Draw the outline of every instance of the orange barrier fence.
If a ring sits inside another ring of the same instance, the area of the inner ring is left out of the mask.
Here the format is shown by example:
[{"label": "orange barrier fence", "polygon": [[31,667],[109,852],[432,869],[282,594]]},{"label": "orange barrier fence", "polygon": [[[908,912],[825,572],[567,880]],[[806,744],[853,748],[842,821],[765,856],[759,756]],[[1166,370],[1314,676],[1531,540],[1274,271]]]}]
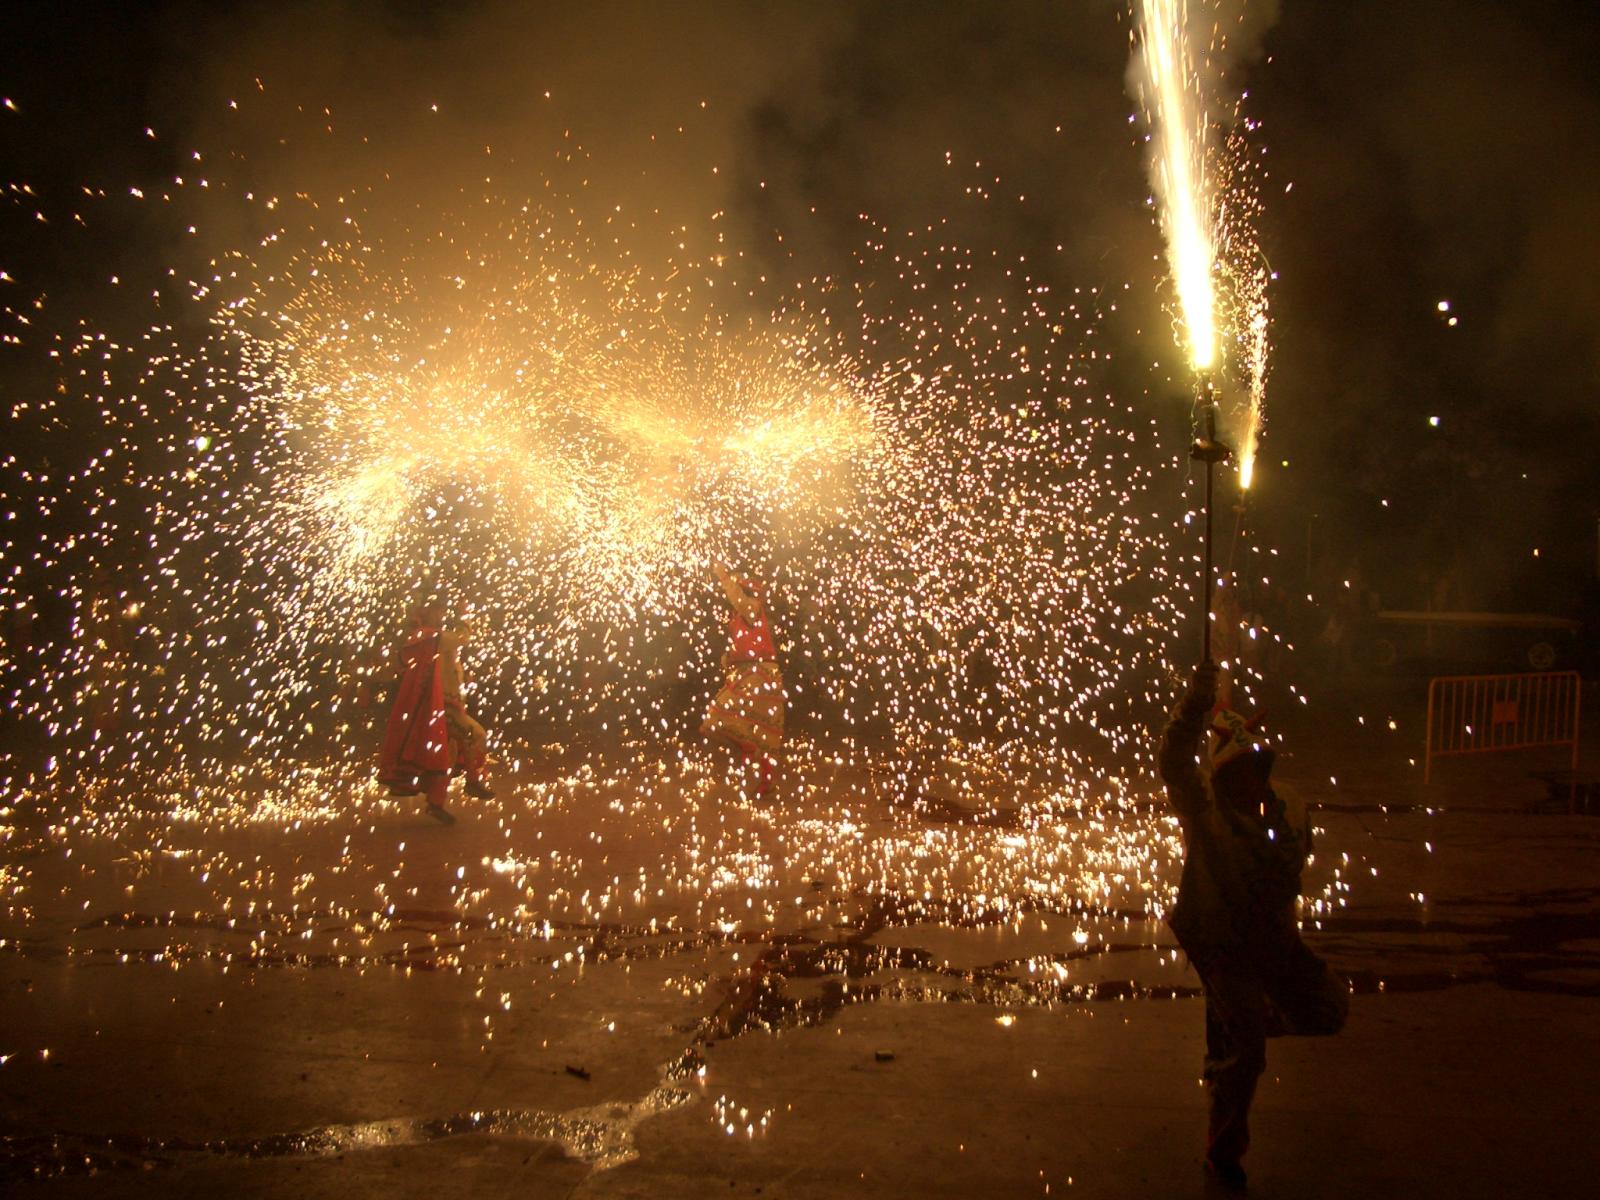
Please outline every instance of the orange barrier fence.
[{"label": "orange barrier fence", "polygon": [[1542,747],[1571,746],[1571,770],[1576,771],[1578,760],[1581,684],[1577,671],[1433,678],[1429,683],[1424,783],[1430,782],[1432,761],[1441,757]]}]

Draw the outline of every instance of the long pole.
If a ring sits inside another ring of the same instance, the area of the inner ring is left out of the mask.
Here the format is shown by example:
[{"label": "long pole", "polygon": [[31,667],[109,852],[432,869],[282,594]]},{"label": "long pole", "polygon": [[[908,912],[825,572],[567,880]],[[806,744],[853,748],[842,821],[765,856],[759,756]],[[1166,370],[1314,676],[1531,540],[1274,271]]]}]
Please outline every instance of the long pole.
[{"label": "long pole", "polygon": [[[1213,528],[1214,464],[1208,459],[1205,465],[1205,491],[1203,593],[1204,600],[1202,630],[1202,662],[1211,662],[1211,620],[1213,589]],[[1214,409],[1208,405],[1206,419],[1208,440],[1215,441],[1215,422]]]},{"label": "long pole", "polygon": [[1190,450],[1191,458],[1205,463],[1205,495],[1202,592],[1204,605],[1202,613],[1202,662],[1211,661],[1211,615],[1213,584],[1213,531],[1214,465],[1229,458],[1231,450],[1218,441],[1216,435],[1216,402],[1214,389],[1210,379],[1203,376],[1200,385],[1204,410],[1204,436],[1195,441]]}]

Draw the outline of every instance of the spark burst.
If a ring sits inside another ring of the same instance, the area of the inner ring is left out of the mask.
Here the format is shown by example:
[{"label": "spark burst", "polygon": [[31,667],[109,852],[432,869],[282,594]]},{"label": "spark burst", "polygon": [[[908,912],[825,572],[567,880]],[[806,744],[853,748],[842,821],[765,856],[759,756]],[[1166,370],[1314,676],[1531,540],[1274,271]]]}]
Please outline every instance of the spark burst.
[{"label": "spark burst", "polygon": [[[1140,392],[1113,390],[1104,329],[1120,293],[1054,292],[1014,262],[959,244],[937,225],[906,232],[866,221],[853,265],[779,291],[737,253],[642,263],[579,208],[464,190],[453,215],[406,210],[382,193],[265,196],[218,171],[79,198],[89,224],[132,205],[164,228],[257,228],[250,239],[195,238],[204,249],[83,304],[96,320],[36,298],[12,307],[8,350],[33,373],[11,411],[38,454],[5,462],[7,493],[26,516],[7,531],[0,592],[12,613],[38,613],[39,636],[8,648],[12,711],[47,746],[47,761],[13,760],[6,840],[21,845],[19,811],[47,813],[49,839],[85,853],[45,868],[58,896],[94,888],[94,855],[137,846],[126,908],[180,876],[201,921],[247,912],[258,935],[223,961],[295,961],[303,938],[334,921],[330,959],[362,967],[411,962],[403,931],[420,899],[510,936],[508,955],[551,939],[551,921],[693,923],[717,939],[833,920],[826,899],[780,893],[795,878],[834,880],[841,895],[884,897],[904,923],[928,917],[1004,924],[1032,911],[1159,914],[1171,893],[1177,833],[1150,802],[1148,729],[1170,698],[1169,656],[1184,586],[1168,567],[1182,497],[1158,490],[1175,463]],[[478,815],[496,851],[476,863],[407,862],[403,811],[374,785],[353,698],[408,602],[427,588],[476,621],[474,703],[494,730],[505,776],[500,803]],[[691,739],[721,646],[708,563],[719,557],[770,579],[794,711],[796,812],[782,829],[729,791],[714,762]],[[172,965],[213,954],[177,924],[158,953]],[[6,866],[11,915],[27,921],[32,866]],[[313,870],[336,830],[347,831],[334,868]],[[248,853],[250,830],[271,834],[263,853]]]},{"label": "spark burst", "polygon": [[[1156,681],[1172,616],[1163,591],[1164,527],[1133,510],[1162,461],[1129,406],[1093,389],[1107,357],[1083,343],[1104,300],[1080,293],[1060,311],[1031,280],[901,308],[944,272],[970,268],[970,249],[932,243],[914,256],[887,252],[889,230],[868,226],[857,279],[824,279],[756,319],[721,312],[706,298],[746,286],[723,267],[681,262],[654,276],[590,243],[581,224],[486,196],[434,231],[375,231],[346,205],[329,229],[315,201],[269,206],[275,222],[254,247],[221,252],[181,285],[210,328],[195,346],[192,323],[152,320],[134,337],[58,333],[46,342],[60,396],[96,405],[110,436],[65,483],[62,507],[97,524],[92,536],[41,537],[28,572],[61,579],[76,608],[73,666],[24,699],[86,763],[108,742],[86,714],[83,683],[116,662],[112,706],[128,714],[183,714],[176,723],[129,721],[114,740],[148,760],[194,750],[296,754],[325,722],[330,680],[393,637],[398,616],[421,591],[437,591],[490,634],[476,649],[480,703],[508,732],[541,723],[563,742],[599,726],[630,739],[679,726],[716,644],[704,564],[727,558],[775,581],[790,666],[826,724],[892,749],[906,761],[992,755],[1060,777],[1063,761],[1094,759],[1072,731],[1110,746],[1125,768],[1139,758],[1117,709],[1130,678]],[[75,420],[59,397],[40,412],[45,437]],[[106,603],[137,606],[138,620],[105,617]]]},{"label": "spark burst", "polygon": [[1246,136],[1256,128],[1242,115],[1242,95],[1229,115],[1230,130],[1220,146],[1215,144],[1209,110],[1215,104],[1229,39],[1220,19],[1220,5],[1200,4],[1210,23],[1205,53],[1197,56],[1196,20],[1186,0],[1137,0],[1134,16],[1135,88],[1150,129],[1149,168],[1180,320],[1178,338],[1194,371],[1206,376],[1225,375],[1238,398],[1229,406],[1242,428],[1237,462],[1241,489],[1250,489],[1262,423],[1270,346],[1267,286],[1271,276],[1259,245],[1260,183],[1264,174]]}]

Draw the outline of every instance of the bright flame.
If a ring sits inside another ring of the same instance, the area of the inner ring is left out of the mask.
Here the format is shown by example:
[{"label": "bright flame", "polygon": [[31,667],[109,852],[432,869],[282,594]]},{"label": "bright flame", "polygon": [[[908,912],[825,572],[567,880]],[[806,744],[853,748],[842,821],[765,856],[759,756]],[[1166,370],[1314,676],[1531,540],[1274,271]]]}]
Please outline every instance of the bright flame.
[{"label": "bright flame", "polygon": [[1141,0],[1139,6],[1140,46],[1144,72],[1144,101],[1155,141],[1153,168],[1167,250],[1187,337],[1190,362],[1198,370],[1210,369],[1215,364],[1217,335],[1214,308],[1211,204],[1205,176],[1205,121],[1186,40],[1187,10],[1186,0]]},{"label": "bright flame", "polygon": [[1246,355],[1250,379],[1248,406],[1245,418],[1245,426],[1239,458],[1239,481],[1241,490],[1249,491],[1253,478],[1253,471],[1261,427],[1269,349],[1268,329],[1264,285],[1256,295],[1259,305],[1251,319],[1245,338]]}]

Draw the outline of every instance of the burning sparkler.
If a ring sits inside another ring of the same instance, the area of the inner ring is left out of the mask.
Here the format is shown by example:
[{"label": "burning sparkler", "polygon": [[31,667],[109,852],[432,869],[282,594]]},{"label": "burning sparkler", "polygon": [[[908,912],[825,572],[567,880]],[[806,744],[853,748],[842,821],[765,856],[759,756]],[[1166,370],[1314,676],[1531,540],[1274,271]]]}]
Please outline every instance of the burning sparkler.
[{"label": "burning sparkler", "polygon": [[1217,359],[1214,275],[1215,268],[1213,203],[1207,175],[1207,128],[1198,77],[1190,57],[1187,0],[1141,0],[1138,9],[1138,39],[1146,104],[1153,135],[1152,171],[1170,268],[1178,298],[1188,359],[1195,371],[1210,371]]},{"label": "burning sparkler", "polygon": [[[1203,79],[1191,53],[1190,16],[1186,0],[1139,0],[1136,11],[1137,83],[1151,129],[1151,173],[1181,320],[1181,339],[1196,377],[1197,407],[1203,425],[1190,456],[1205,465],[1202,658],[1210,658],[1213,519],[1213,468],[1233,454],[1217,437],[1217,376],[1234,367],[1246,378],[1242,447],[1238,478],[1242,493],[1252,486],[1268,361],[1267,272],[1257,265],[1253,218],[1259,205],[1246,163],[1244,138],[1235,134],[1228,142],[1230,168],[1222,195],[1236,194],[1233,205],[1220,202],[1213,182]],[[1228,337],[1219,339],[1219,308],[1235,328]],[[1223,304],[1217,286],[1219,276],[1231,284]],[[1219,351],[1219,340],[1237,361]]]},{"label": "burning sparkler", "polygon": [[[1262,417],[1269,351],[1266,287],[1270,277],[1261,260],[1256,233],[1260,204],[1248,143],[1242,133],[1232,133],[1221,148],[1213,147],[1207,114],[1208,84],[1216,79],[1218,69],[1193,53],[1192,16],[1187,0],[1139,0],[1135,8],[1136,86],[1151,132],[1150,173],[1179,316],[1179,339],[1203,395],[1224,375],[1237,379],[1242,401],[1236,407],[1242,431],[1238,478],[1242,491],[1251,488]],[[1225,44],[1225,35],[1214,25],[1209,44],[1214,48]]]}]

